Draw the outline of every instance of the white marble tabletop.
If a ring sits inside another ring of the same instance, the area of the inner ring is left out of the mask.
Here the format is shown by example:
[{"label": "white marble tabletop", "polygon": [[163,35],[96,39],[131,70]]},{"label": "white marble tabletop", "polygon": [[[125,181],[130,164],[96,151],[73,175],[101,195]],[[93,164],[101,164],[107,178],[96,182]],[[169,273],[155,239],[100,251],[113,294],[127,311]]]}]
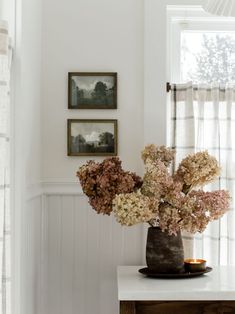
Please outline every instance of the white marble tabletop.
[{"label": "white marble tabletop", "polygon": [[213,271],[202,276],[188,279],[158,279],[148,278],[138,273],[138,270],[144,266],[119,266],[117,271],[118,281],[118,295],[119,301],[176,301],[174,300],[183,301],[192,301],[199,300],[203,301],[222,300],[235,300],[235,266],[226,266],[214,267]]}]

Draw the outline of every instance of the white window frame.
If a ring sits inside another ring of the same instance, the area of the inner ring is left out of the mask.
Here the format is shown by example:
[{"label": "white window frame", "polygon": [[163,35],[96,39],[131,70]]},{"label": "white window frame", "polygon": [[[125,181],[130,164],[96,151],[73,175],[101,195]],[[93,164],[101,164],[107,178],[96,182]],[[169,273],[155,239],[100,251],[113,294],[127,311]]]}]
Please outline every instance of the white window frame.
[{"label": "white window frame", "polygon": [[180,66],[181,44],[181,32],[186,31],[203,32],[201,31],[210,32],[235,32],[235,18],[230,18],[218,17],[208,14],[200,7],[194,7],[188,6],[184,7],[180,6],[168,6],[167,11],[167,26],[168,31],[167,50],[167,76],[169,81],[173,83],[180,83]]}]

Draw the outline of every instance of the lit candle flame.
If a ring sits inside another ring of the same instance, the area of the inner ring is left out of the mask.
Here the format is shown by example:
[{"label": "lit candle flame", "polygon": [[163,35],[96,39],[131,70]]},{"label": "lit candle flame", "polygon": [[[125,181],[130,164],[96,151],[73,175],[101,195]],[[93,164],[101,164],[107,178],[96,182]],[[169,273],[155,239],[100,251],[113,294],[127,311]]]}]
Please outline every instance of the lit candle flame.
[{"label": "lit candle flame", "polygon": [[201,264],[205,262],[204,260],[198,259],[189,259],[184,261],[187,263],[194,264]]}]

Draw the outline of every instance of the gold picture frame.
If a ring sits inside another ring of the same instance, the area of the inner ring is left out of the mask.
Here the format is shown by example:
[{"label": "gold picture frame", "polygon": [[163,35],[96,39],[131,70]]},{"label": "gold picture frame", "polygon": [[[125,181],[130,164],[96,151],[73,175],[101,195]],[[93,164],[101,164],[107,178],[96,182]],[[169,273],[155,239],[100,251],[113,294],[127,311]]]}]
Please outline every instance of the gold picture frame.
[{"label": "gold picture frame", "polygon": [[68,109],[117,109],[117,72],[68,72]]},{"label": "gold picture frame", "polygon": [[118,150],[118,123],[116,119],[67,119],[67,150],[68,156],[117,156]]}]

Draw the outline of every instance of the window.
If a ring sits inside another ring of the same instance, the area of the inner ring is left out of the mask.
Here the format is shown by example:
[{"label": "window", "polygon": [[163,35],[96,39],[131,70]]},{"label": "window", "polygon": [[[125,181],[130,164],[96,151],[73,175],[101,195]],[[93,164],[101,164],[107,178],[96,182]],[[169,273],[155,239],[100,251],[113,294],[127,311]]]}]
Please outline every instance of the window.
[{"label": "window", "polygon": [[201,83],[213,83],[214,81],[223,83],[235,81],[235,33],[221,32],[201,32],[183,31],[181,34],[181,43],[180,78],[182,82],[191,81]]},{"label": "window", "polygon": [[[234,19],[214,17],[205,13],[198,7],[196,8],[169,8],[168,15],[168,80],[173,83],[177,83],[171,96],[169,104],[168,127],[168,143],[176,148],[176,163],[183,159],[187,154],[206,150],[219,161],[221,168],[221,174],[214,186],[208,185],[205,189],[229,189],[231,196],[231,209],[234,209],[235,180],[234,176],[235,168],[234,160],[235,152],[235,144],[233,140],[235,132],[235,86],[202,86],[198,88],[197,83],[223,83],[235,81],[235,26]],[[233,264],[235,260],[234,244],[233,240],[235,236],[235,211],[231,210],[226,217],[213,224],[200,236],[193,237],[193,252],[214,263],[223,264]],[[196,84],[180,84],[191,80]]]},{"label": "window", "polygon": [[182,83],[192,81],[196,83],[211,83],[215,82],[224,84],[228,82],[235,82],[235,19],[226,19],[218,17],[213,17],[205,13],[200,8],[188,9],[174,9],[168,9],[169,33],[169,49],[171,53],[169,53],[169,73],[168,71],[169,80],[178,83]]}]

